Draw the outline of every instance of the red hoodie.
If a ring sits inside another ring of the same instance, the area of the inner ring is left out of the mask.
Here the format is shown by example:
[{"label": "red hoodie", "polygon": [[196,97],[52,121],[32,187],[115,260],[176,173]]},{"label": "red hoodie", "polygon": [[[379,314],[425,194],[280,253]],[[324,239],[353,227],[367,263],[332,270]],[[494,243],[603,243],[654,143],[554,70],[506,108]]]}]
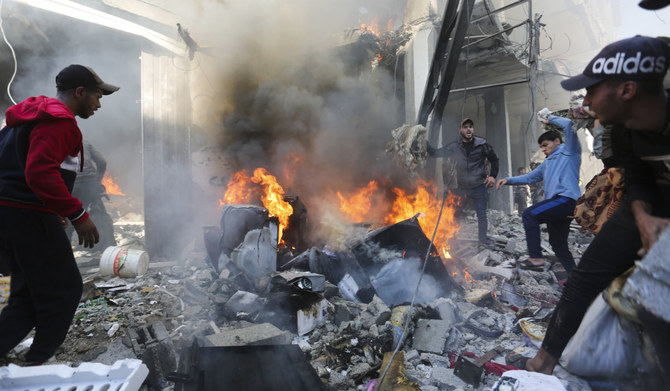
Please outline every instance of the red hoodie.
[{"label": "red hoodie", "polygon": [[[78,163],[78,156],[82,148],[82,135],[73,114],[65,104],[54,98],[41,96],[29,98],[22,102],[9,108],[6,112],[7,127],[0,132],[0,171],[23,166],[20,161],[18,166],[10,160],[22,159],[11,153],[20,143],[20,136],[10,133],[15,129],[30,123],[35,123],[29,136],[29,146],[25,160],[24,177],[4,175],[0,178],[0,204],[5,205],[48,211],[71,219],[74,225],[83,221],[89,216],[83,210],[81,201],[71,195],[70,189],[73,182],[68,185],[64,177],[75,179]],[[22,179],[42,205],[36,205],[17,179]]]}]

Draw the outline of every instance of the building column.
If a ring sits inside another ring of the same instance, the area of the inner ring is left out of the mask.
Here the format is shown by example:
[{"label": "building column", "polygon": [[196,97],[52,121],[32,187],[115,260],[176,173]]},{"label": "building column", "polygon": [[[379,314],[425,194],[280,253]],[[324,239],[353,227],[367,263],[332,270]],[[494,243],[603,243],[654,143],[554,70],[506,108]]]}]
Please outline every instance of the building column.
[{"label": "building column", "polygon": [[163,258],[172,259],[181,255],[191,238],[188,233],[193,231],[191,196],[190,149],[187,121],[190,95],[188,85],[188,74],[174,66],[174,56],[159,56],[142,51],[141,59],[142,149],[143,153],[145,248],[153,259]]},{"label": "building column", "polygon": [[[512,171],[511,162],[509,124],[504,87],[495,87],[484,90],[483,97],[485,104],[485,113],[486,135],[487,141],[493,148],[499,158],[500,169],[496,180],[502,178],[517,175]],[[494,189],[489,190],[489,208],[503,211],[507,213],[513,213],[513,207],[512,186],[505,186],[499,192]]]}]

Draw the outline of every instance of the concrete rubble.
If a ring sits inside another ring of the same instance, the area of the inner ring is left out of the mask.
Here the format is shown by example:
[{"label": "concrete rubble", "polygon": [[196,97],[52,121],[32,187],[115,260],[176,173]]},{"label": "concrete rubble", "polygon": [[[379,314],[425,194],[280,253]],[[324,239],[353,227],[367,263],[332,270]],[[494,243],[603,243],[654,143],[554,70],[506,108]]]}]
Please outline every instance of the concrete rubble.
[{"label": "concrete rubble", "polygon": [[[268,279],[262,291],[237,268],[227,268],[232,262],[216,264],[222,270],[215,270],[204,248],[196,244],[184,259],[153,259],[146,275],[132,278],[99,275],[97,267],[99,252],[76,252],[86,286],[85,292],[68,337],[52,361],[74,366],[88,361],[111,365],[119,359],[140,359],[151,371],[142,388],[148,390],[172,390],[175,386],[169,374],[177,370],[180,352],[197,340],[205,346],[225,347],[263,345],[298,345],[326,390],[370,390],[385,369],[382,363],[398,341],[404,325],[408,325],[402,342],[400,368],[414,390],[493,390],[504,371],[516,369],[510,355],[533,357],[540,343],[535,334],[541,334],[560,296],[559,282],[565,273],[558,261],[542,272],[519,271],[514,264],[526,257],[524,233],[519,216],[489,211],[491,247],[480,251],[476,242],[476,218],[471,214],[465,216],[451,246],[453,278],[460,288],[415,305],[411,315],[397,303],[386,303],[374,292],[367,301],[327,279],[334,271],[303,271]],[[142,248],[143,232],[141,224],[131,223],[133,215],[117,216],[116,233],[121,246]],[[566,390],[591,390],[590,384],[558,367],[551,382],[559,382]],[[593,235],[573,224],[569,238],[570,247],[578,260]],[[608,384],[637,384],[645,381],[631,369],[630,376],[604,382]],[[323,249],[316,249],[311,264],[318,267],[314,261]],[[310,289],[309,282],[316,283],[314,291]]]}]

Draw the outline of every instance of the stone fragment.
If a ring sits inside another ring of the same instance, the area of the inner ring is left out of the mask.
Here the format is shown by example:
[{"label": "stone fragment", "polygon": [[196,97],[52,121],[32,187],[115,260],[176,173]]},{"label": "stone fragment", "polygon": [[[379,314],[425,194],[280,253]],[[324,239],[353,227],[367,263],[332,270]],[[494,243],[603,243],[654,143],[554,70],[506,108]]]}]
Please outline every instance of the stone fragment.
[{"label": "stone fragment", "polygon": [[235,346],[258,345],[277,345],[290,344],[293,339],[293,334],[287,331],[282,330],[269,323],[255,324],[248,327],[238,329],[226,330],[220,333],[207,336],[207,340],[215,346]]},{"label": "stone fragment", "polygon": [[412,347],[417,350],[439,354],[443,354],[445,345],[452,323],[448,321],[429,319],[419,319],[414,334],[413,344]]},{"label": "stone fragment", "polygon": [[251,313],[258,309],[258,304],[260,297],[253,293],[245,291],[238,291],[225,303],[225,308],[232,313],[244,312]]}]

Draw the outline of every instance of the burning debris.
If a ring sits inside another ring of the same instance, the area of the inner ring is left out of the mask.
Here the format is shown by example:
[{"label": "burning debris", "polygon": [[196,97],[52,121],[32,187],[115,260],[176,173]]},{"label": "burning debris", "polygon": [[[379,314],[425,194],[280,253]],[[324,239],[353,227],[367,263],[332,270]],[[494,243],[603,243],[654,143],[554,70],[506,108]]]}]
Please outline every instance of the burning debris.
[{"label": "burning debris", "polygon": [[[148,390],[207,390],[238,382],[239,372],[217,371],[219,360],[237,360],[245,368],[245,378],[258,377],[268,389],[320,389],[337,390],[370,389],[384,371],[395,346],[402,343],[391,370],[403,375],[387,375],[381,387],[392,387],[397,381],[412,389],[430,390],[445,389],[488,390],[500,381],[501,373],[519,366],[519,357],[531,356],[541,341],[551,311],[559,297],[560,263],[555,262],[544,272],[521,271],[513,266],[526,253],[520,249],[524,235],[519,217],[491,211],[493,248],[479,251],[475,244],[475,215],[464,215],[450,241],[449,259],[429,244],[418,216],[373,230],[353,230],[347,251],[314,246],[271,270],[260,273],[255,260],[267,251],[246,243],[247,233],[270,227],[276,232],[277,222],[262,206],[230,205],[222,207],[220,231],[229,233],[217,237],[218,262],[212,262],[211,248],[199,250],[196,246],[186,260],[154,262],[146,274],[132,279],[100,275],[92,262],[80,263],[88,285],[69,337],[56,356],[55,361],[112,363],[121,358],[140,358],[151,372],[144,384]],[[559,369],[552,378],[570,389],[590,390],[586,382]],[[570,243],[578,256],[593,235],[575,226],[571,228]],[[141,243],[134,225],[117,221],[119,243]],[[429,254],[421,284],[417,285],[424,255]],[[417,286],[417,300],[410,314],[408,305]],[[234,262],[235,252],[241,247],[248,248]],[[266,382],[281,373],[282,379],[270,384]],[[275,245],[275,261],[280,252]],[[197,384],[210,384],[200,389]]]}]

